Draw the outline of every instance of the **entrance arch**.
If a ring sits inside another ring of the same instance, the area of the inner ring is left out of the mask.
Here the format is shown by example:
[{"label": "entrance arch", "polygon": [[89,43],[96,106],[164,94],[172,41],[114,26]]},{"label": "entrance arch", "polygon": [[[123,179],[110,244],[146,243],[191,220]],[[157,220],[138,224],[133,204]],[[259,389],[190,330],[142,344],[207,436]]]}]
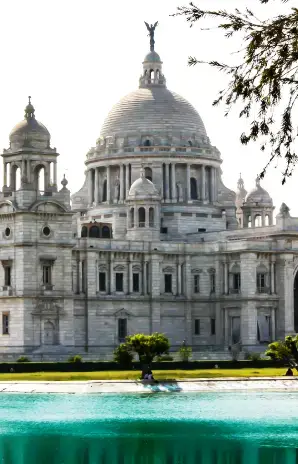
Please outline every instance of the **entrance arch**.
[{"label": "entrance arch", "polygon": [[298,332],[298,271],[297,271],[295,276],[294,283],[294,329],[297,334]]},{"label": "entrance arch", "polygon": [[45,321],[44,326],[44,345],[54,345],[55,343],[55,329],[54,324],[50,321]]}]

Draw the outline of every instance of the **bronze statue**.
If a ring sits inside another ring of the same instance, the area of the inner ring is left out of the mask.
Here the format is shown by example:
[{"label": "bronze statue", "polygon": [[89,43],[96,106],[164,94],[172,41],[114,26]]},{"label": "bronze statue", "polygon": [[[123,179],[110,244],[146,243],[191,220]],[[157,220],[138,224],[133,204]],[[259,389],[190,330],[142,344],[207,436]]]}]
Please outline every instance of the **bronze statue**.
[{"label": "bronze statue", "polygon": [[151,52],[154,51],[154,43],[155,45],[154,34],[155,30],[158,24],[158,22],[157,22],[153,25],[151,24],[150,26],[146,21],[145,24],[149,33],[148,35],[150,36],[150,50]]}]

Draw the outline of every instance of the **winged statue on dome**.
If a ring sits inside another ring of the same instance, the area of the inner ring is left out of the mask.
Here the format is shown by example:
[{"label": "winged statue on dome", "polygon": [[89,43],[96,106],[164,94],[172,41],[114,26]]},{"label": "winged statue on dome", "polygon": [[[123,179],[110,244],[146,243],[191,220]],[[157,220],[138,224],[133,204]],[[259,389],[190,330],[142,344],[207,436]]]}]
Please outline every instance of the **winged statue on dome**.
[{"label": "winged statue on dome", "polygon": [[150,26],[146,21],[145,23],[146,27],[149,32],[148,36],[150,36],[150,51],[154,51],[154,46],[155,42],[154,37],[155,30],[158,24],[158,22],[157,22],[153,25],[151,24]]}]

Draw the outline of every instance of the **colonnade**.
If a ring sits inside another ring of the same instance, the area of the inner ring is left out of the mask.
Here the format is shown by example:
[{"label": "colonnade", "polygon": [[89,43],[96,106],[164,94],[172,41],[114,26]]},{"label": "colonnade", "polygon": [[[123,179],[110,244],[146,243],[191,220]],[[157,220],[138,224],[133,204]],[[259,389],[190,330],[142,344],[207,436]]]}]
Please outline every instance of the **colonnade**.
[{"label": "colonnade", "polygon": [[[10,162],[3,162],[3,186],[7,187],[11,190],[16,190],[17,186],[17,172],[19,169],[19,180],[25,177],[28,183],[34,183],[34,186],[37,190],[38,188],[39,171],[43,169],[44,173],[44,190],[49,186],[51,182],[57,187],[57,161],[47,162],[36,165],[33,166],[32,160],[28,159],[23,159],[19,162],[12,161]],[[53,162],[53,172],[51,178],[51,165]],[[9,185],[7,184],[9,179]]]},{"label": "colonnade", "polygon": [[[218,183],[218,175],[217,168],[213,166],[207,166],[203,164],[197,165],[193,163],[180,163],[171,162],[165,163],[158,167],[151,169],[152,175],[152,180],[156,187],[161,190],[162,201],[174,203],[179,202],[188,202],[194,200],[208,201],[212,203],[217,201]],[[105,166],[104,179],[99,185],[102,166],[88,169],[88,197],[90,205],[103,202],[110,203],[115,202],[123,203],[127,197],[132,181],[132,167],[130,163],[117,165],[118,171],[117,179],[114,179],[114,185],[111,185],[111,171],[112,165]],[[182,176],[184,180],[177,180],[177,164],[186,166],[186,173]],[[200,178],[191,177],[191,166],[196,166],[200,167]],[[194,197],[192,190],[192,182],[195,182],[195,190],[198,194]]]}]

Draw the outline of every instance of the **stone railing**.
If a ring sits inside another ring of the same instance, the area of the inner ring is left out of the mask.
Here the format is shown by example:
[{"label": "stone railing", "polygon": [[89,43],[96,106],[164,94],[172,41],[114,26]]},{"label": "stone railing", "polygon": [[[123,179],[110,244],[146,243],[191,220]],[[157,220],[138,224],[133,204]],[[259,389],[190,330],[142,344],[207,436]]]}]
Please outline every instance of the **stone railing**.
[{"label": "stone railing", "polygon": [[122,147],[118,148],[110,147],[103,147],[96,151],[91,152],[87,154],[87,160],[100,157],[107,157],[113,155],[117,155],[121,156],[124,153],[138,154],[143,153],[163,153],[167,152],[172,153],[184,153],[189,156],[192,156],[194,153],[214,158],[218,158],[219,156],[217,152],[210,148],[194,147],[183,147],[161,146],[138,146],[134,147]]}]

